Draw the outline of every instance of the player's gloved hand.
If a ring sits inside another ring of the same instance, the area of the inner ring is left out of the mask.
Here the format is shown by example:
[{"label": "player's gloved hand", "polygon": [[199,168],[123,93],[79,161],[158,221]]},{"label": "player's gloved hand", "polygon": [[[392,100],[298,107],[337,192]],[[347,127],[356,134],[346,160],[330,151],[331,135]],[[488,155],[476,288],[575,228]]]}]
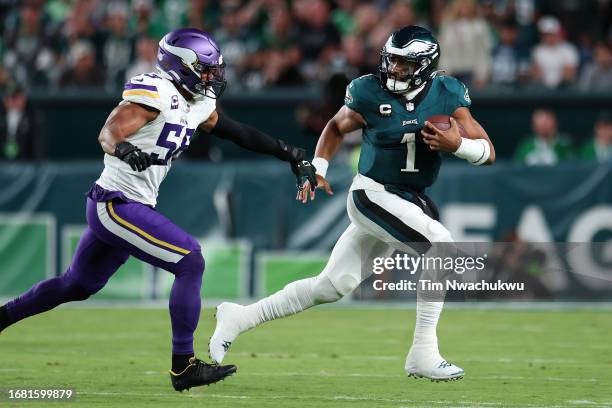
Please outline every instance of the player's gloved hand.
[{"label": "player's gloved hand", "polygon": [[299,162],[292,162],[291,164],[292,170],[296,177],[296,182],[298,191],[302,191],[304,189],[304,185],[308,182],[312,186],[317,187],[317,178],[315,173],[316,169],[309,161],[303,160]]},{"label": "player's gloved hand", "polygon": [[128,142],[122,142],[117,144],[115,150],[115,156],[121,160],[129,164],[132,170],[140,172],[155,164],[162,164],[161,159],[155,159],[149,154],[140,150],[139,148]]},{"label": "player's gloved hand", "polygon": [[296,177],[296,183],[299,191],[303,190],[306,181],[310,182],[311,185],[316,186],[317,182],[315,172],[316,170],[310,162],[304,159],[305,155],[305,150],[288,144],[282,140],[278,140],[279,145],[286,154],[289,162],[290,162],[292,171]]},{"label": "player's gloved hand", "polygon": [[323,189],[330,196],[334,194],[332,189],[329,183],[326,179],[321,176],[317,174],[316,177],[317,183],[315,187],[311,187],[310,181],[306,181],[303,186],[303,189],[298,191],[296,198],[297,201],[301,201],[302,203],[307,204],[309,197],[311,201],[315,199],[315,189]]}]

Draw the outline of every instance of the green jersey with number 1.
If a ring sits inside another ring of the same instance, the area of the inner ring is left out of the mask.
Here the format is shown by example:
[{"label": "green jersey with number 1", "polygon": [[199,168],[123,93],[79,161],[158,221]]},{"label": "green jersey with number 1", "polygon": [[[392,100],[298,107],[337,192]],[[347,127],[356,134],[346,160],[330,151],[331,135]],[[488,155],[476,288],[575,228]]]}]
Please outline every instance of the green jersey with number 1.
[{"label": "green jersey with number 1", "polygon": [[458,80],[449,76],[438,76],[430,80],[424,89],[412,100],[390,93],[381,87],[378,77],[371,75],[366,75],[352,81],[347,88],[345,100],[346,106],[362,115],[367,124],[363,129],[363,140],[359,161],[359,173],[380,183],[393,185],[401,189],[410,189],[420,191],[433,184],[437,177],[441,161],[440,153],[432,150],[425,144],[420,132],[426,119],[434,115],[451,115],[458,107],[467,107],[471,104],[467,88]]}]

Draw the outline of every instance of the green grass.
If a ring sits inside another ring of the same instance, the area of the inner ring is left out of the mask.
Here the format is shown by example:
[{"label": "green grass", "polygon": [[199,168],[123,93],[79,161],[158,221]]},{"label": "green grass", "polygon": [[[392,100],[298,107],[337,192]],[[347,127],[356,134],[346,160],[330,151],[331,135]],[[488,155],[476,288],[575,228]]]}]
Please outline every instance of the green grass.
[{"label": "green grass", "polygon": [[[406,378],[403,367],[414,324],[414,310],[352,309],[319,309],[267,324],[245,334],[236,341],[225,362],[238,364],[238,374],[222,383],[180,394],[173,391],[168,379],[170,334],[168,312],[163,310],[123,309],[69,309],[65,308],[21,322],[0,335],[0,388],[73,388],[78,394],[76,401],[68,403],[9,403],[4,399],[0,406],[35,407],[212,407],[395,407],[498,406],[537,407],[544,406],[595,407],[612,406],[612,317],[609,311],[574,310],[558,311],[445,310],[439,329],[440,346],[444,356],[467,371],[463,381],[440,383]],[[206,356],[207,342],[214,325],[211,310],[205,310],[202,316],[196,344],[202,358]]]}]

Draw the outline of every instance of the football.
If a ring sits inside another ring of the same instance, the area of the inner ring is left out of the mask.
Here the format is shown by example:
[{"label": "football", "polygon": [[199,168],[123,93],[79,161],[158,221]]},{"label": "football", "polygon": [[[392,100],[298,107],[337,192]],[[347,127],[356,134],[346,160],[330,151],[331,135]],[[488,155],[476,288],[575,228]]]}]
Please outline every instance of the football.
[{"label": "football", "polygon": [[[450,116],[446,115],[433,115],[426,119],[433,125],[440,130],[445,131],[449,129],[451,125],[450,124]],[[462,125],[458,122],[459,129],[461,137],[468,137],[467,133]]]}]

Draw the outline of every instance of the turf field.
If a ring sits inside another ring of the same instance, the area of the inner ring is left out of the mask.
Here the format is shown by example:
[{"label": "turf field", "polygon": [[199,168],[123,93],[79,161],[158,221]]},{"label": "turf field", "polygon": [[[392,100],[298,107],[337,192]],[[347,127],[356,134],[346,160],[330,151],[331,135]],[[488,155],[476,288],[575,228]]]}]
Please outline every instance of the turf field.
[{"label": "turf field", "polygon": [[[612,407],[612,313],[608,310],[519,311],[505,310],[445,310],[439,330],[443,355],[466,370],[466,379],[457,382],[435,383],[405,377],[403,366],[414,322],[414,310],[352,309],[318,309],[265,325],[240,337],[225,361],[239,365],[238,374],[222,383],[180,394],[172,390],[166,371],[169,367],[169,322],[167,311],[151,309],[73,309],[65,308],[24,321],[0,335],[0,388],[71,388],[77,391],[76,401],[65,403],[12,403],[4,399],[0,406],[45,407],[225,407],[473,407],[532,407],[555,406],[582,407]],[[202,357],[206,355],[207,339],[213,328],[212,310],[203,313],[198,336],[198,348]]]}]

